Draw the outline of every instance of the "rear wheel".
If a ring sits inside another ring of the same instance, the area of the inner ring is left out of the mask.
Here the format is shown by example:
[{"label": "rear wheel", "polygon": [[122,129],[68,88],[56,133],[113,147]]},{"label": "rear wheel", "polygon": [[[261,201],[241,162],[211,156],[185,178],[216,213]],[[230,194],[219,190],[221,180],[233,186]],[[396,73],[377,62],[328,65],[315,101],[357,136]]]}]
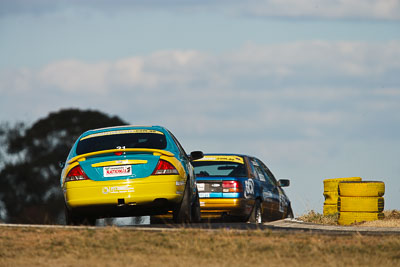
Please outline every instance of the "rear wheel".
[{"label": "rear wheel", "polygon": [[184,193],[183,199],[182,200],[180,204],[173,212],[173,219],[174,223],[190,223],[192,218],[191,203],[190,185],[187,183]]},{"label": "rear wheel", "polygon": [[262,212],[261,205],[259,200],[256,200],[256,201],[253,208],[252,212],[250,216],[249,221],[251,223],[261,224],[263,221],[262,216]]},{"label": "rear wheel", "polygon": [[201,215],[200,206],[199,195],[197,189],[196,190],[196,196],[195,200],[192,205],[191,212],[192,222],[198,223],[201,222]]},{"label": "rear wheel", "polygon": [[292,209],[290,204],[287,209],[287,213],[286,217],[289,218],[293,219],[294,218],[294,214]]}]

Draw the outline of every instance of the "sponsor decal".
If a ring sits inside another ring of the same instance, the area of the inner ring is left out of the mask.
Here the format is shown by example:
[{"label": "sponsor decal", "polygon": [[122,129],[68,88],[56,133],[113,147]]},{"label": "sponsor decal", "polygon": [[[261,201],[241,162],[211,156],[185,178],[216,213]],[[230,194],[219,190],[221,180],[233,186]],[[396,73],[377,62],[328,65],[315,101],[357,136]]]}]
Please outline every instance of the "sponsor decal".
[{"label": "sponsor decal", "polygon": [[121,166],[114,166],[104,167],[103,170],[103,176],[106,177],[114,177],[131,175],[132,173],[132,167],[129,165],[123,165]]},{"label": "sponsor decal", "polygon": [[86,136],[81,138],[80,140],[84,140],[90,138],[104,136],[122,134],[126,134],[145,133],[151,133],[164,135],[162,132],[154,130],[144,129],[133,129],[129,130],[125,130],[111,131],[97,133]]},{"label": "sponsor decal", "polygon": [[204,191],[205,189],[205,184],[203,183],[197,183],[197,187],[198,191]]},{"label": "sponsor decal", "polygon": [[176,186],[181,186],[185,185],[185,181],[176,181]]},{"label": "sponsor decal", "polygon": [[102,193],[105,194],[111,194],[124,193],[128,193],[135,192],[133,187],[129,185],[125,185],[123,186],[106,186],[102,188]]},{"label": "sponsor decal", "polygon": [[244,164],[244,161],[242,157],[236,156],[226,156],[222,155],[220,156],[216,155],[208,156],[207,155],[202,158],[195,161],[226,161],[239,163]]},{"label": "sponsor decal", "polygon": [[206,198],[210,197],[210,193],[199,193],[199,198]]},{"label": "sponsor decal", "polygon": [[252,195],[254,195],[254,181],[251,179],[249,179],[245,181],[245,189],[244,194],[245,198],[247,198]]}]

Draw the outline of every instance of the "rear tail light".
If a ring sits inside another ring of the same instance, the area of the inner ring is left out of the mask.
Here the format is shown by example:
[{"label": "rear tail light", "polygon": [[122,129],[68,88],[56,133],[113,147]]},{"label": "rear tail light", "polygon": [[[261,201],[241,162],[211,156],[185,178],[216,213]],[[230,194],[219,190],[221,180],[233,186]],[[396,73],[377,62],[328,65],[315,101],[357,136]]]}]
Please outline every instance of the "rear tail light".
[{"label": "rear tail light", "polygon": [[179,174],[179,173],[175,167],[170,163],[166,161],[160,159],[152,175],[168,175]]},{"label": "rear tail light", "polygon": [[223,193],[240,192],[242,192],[242,186],[240,182],[238,181],[223,181],[222,185],[223,189]]},{"label": "rear tail light", "polygon": [[65,179],[65,182],[71,181],[88,180],[90,180],[84,172],[82,168],[78,165],[70,170]]}]

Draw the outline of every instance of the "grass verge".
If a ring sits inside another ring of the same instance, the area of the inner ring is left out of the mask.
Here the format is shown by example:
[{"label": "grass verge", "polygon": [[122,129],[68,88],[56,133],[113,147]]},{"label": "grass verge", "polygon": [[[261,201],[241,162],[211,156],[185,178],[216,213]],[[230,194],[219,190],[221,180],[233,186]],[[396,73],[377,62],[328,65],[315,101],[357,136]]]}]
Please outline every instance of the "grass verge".
[{"label": "grass verge", "polygon": [[273,233],[269,231],[240,231],[228,230],[216,231],[184,229],[177,231],[153,232],[111,227],[94,229],[54,229],[32,228],[2,228],[0,235],[0,266],[157,266],[279,266],[283,265],[292,266],[400,266],[400,239],[396,236],[363,236],[359,235],[341,236],[311,235],[302,233],[295,234],[283,233]]}]

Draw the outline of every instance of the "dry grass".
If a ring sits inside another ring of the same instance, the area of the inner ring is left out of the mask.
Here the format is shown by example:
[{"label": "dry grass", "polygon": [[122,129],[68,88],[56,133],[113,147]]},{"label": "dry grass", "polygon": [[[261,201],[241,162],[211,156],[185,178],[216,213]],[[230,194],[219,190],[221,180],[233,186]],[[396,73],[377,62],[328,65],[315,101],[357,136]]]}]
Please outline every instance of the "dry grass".
[{"label": "dry grass", "polygon": [[385,219],[381,220],[366,222],[364,222],[358,225],[364,226],[377,227],[400,227],[400,211],[396,210],[387,210],[389,211],[384,211],[385,217]]},{"label": "dry grass", "polygon": [[337,225],[338,217],[338,213],[336,214],[328,215],[324,215],[311,210],[311,211],[297,218],[298,219],[305,222],[309,222],[313,223],[329,225]]},{"label": "dry grass", "polygon": [[[359,223],[354,224],[358,226],[381,227],[400,227],[400,211],[396,210],[387,210],[389,211],[384,211],[385,217],[383,220],[379,220]],[[323,215],[312,210],[306,214],[297,218],[300,220],[313,223],[331,225],[337,225],[338,218],[338,214],[328,215]]]},{"label": "dry grass", "polygon": [[226,230],[218,231],[196,230],[186,230],[158,232],[139,231],[113,227],[93,229],[84,229],[3,228],[0,232],[0,266],[157,266],[275,266],[281,265],[298,266],[398,266],[400,262],[400,238],[396,236],[334,236],[301,234],[281,234],[268,231],[240,231]]}]

